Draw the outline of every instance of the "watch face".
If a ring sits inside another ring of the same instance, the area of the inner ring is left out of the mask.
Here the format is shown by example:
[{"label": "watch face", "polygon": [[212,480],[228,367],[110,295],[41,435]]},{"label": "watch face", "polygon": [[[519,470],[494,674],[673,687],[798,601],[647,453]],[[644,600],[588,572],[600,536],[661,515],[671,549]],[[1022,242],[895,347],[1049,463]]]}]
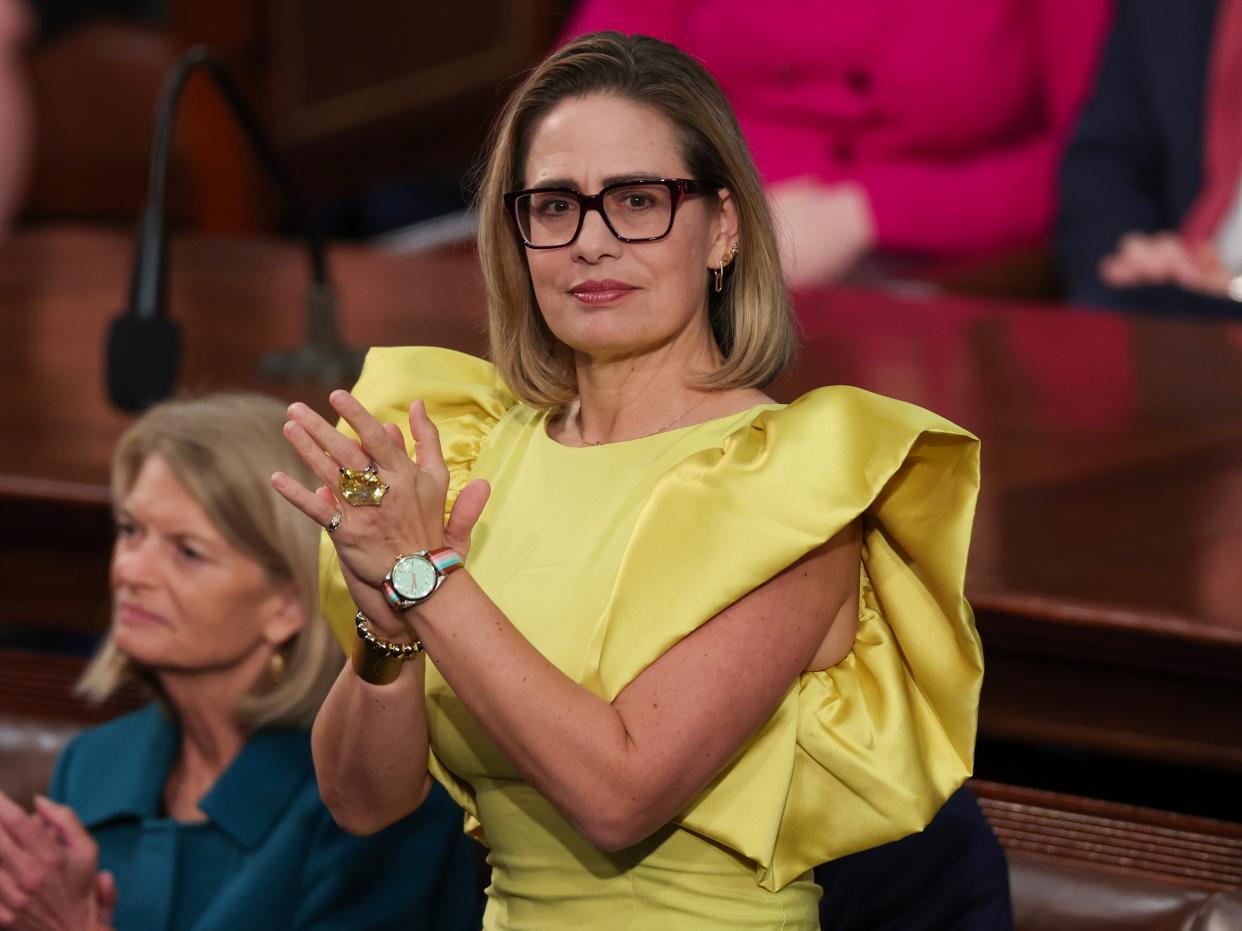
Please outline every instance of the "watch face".
[{"label": "watch face", "polygon": [[396,563],[392,571],[392,586],[402,597],[411,600],[420,600],[431,594],[435,589],[437,575],[434,565],[425,557],[416,555],[404,557]]}]

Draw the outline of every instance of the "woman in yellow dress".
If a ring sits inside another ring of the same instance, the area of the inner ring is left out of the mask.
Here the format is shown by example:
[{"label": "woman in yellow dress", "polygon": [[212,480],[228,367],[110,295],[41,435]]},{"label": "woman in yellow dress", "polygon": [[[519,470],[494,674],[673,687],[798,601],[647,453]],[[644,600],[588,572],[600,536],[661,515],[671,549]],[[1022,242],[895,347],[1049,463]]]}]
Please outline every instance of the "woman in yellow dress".
[{"label": "woman in yellow dress", "polygon": [[795,331],[763,191],[728,103],[699,63],[658,40],[607,33],[584,37],[552,54],[515,93],[502,116],[480,195],[480,254],[488,290],[492,363],[440,349],[373,349],[356,389],[331,395],[342,431],[295,404],[285,433],[323,484],[315,492],[278,473],[272,482],[290,502],[329,529],[321,554],[326,613],[352,655],[318,717],[312,740],[322,796],[341,825],[359,834],[377,830],[417,807],[436,777],[466,810],[466,827],[491,848],[486,929],[817,928],[813,865],[920,830],[970,771],[981,669],[980,647],[962,585],[978,478],[977,441],[932,413],[850,387],[821,388],[783,406],[762,392],[793,354]]}]

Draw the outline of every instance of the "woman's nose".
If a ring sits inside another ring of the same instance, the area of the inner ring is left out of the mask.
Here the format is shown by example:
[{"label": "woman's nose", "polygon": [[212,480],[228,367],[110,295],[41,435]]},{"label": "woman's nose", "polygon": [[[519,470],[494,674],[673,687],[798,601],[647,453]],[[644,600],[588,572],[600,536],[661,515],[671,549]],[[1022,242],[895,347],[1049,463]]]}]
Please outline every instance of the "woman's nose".
[{"label": "woman's nose", "polygon": [[148,537],[141,539],[119,538],[114,547],[112,562],[112,579],[115,586],[125,585],[135,587],[151,584],[158,574],[157,551]]},{"label": "woman's nose", "polygon": [[576,255],[590,262],[594,262],[607,255],[617,256],[621,244],[609,228],[600,210],[588,210],[583,218],[583,225],[573,246]]}]

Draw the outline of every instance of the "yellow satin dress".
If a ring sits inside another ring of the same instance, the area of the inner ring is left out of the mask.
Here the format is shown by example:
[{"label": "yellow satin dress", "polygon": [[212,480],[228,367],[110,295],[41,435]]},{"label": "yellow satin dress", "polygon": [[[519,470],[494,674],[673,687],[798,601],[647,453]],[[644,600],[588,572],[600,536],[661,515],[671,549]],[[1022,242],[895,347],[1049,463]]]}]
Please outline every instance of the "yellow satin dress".
[{"label": "yellow satin dress", "polygon": [[[466,568],[518,629],[563,672],[609,701],[676,641],[861,516],[864,528],[859,631],[853,650],[840,664],[794,681],[780,706],[706,788],[671,823],[640,844],[615,854],[593,849],[497,750],[429,660],[426,690],[433,773],[466,811],[466,829],[488,845],[492,875],[484,927],[498,931],[816,929],[819,890],[809,871],[819,863],[919,831],[971,770],[982,662],[980,643],[962,589],[978,480],[978,443],[969,433],[922,409],[846,386],[816,389],[789,405],[767,404],[727,417],[631,441],[586,448],[563,447],[547,436],[547,416],[516,402],[487,362],[443,349],[372,349],[355,393],[373,413],[406,429],[409,402],[421,398],[438,427],[451,478],[449,505],[470,478],[488,478],[493,494],[473,536]],[[321,550],[324,613],[347,649],[353,642],[353,610],[327,537]]]}]

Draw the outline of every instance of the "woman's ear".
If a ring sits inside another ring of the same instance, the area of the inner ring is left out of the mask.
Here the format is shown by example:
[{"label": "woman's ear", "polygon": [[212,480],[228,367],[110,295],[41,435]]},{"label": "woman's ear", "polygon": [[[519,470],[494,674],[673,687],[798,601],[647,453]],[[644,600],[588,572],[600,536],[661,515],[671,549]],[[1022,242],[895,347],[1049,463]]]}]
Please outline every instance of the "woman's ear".
[{"label": "woman's ear", "polygon": [[306,622],[305,612],[296,587],[292,582],[273,588],[269,593],[261,609],[260,629],[263,637],[274,649],[278,648],[301,630]]},{"label": "woman's ear", "polygon": [[710,251],[710,264],[715,268],[727,259],[725,258],[740,241],[740,218],[738,213],[736,200],[728,189],[722,187],[717,193],[720,202],[716,220],[716,235]]}]

